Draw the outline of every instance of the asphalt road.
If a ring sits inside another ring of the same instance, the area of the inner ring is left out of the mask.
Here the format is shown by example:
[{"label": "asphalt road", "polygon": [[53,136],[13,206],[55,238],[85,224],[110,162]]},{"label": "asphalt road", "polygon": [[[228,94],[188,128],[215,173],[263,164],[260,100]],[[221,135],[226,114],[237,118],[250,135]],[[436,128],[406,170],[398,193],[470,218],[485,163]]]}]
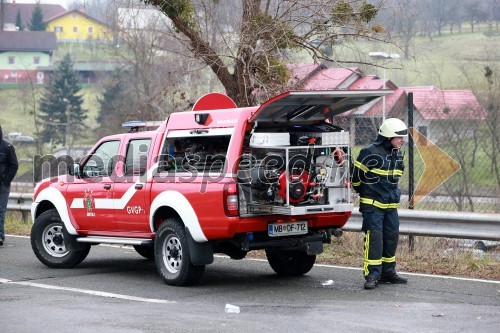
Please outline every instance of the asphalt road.
[{"label": "asphalt road", "polygon": [[[94,246],[86,260],[74,269],[50,269],[41,264],[32,253],[28,238],[8,237],[7,242],[0,249],[0,332],[7,332],[168,332],[402,332],[500,332],[500,281],[484,281],[413,275],[405,275],[411,282],[407,285],[383,285],[372,291],[362,290],[363,279],[360,269],[316,265],[306,276],[285,279],[277,277],[266,262],[261,260],[232,260],[218,256],[213,264],[208,266],[200,284],[190,287],[174,287],[165,285],[157,273],[154,264],[138,255],[131,247]],[[240,306],[240,314],[225,313],[225,304]]]}]

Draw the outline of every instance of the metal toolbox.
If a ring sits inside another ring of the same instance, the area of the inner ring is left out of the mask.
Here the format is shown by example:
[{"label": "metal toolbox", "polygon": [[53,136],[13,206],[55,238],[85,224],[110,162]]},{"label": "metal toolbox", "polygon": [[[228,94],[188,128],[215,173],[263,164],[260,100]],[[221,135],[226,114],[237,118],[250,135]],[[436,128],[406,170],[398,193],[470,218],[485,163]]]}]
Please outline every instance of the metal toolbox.
[{"label": "metal toolbox", "polygon": [[253,133],[250,140],[250,147],[265,147],[286,146],[290,145],[290,133]]},{"label": "metal toolbox", "polygon": [[302,136],[307,136],[312,137],[321,138],[321,145],[349,145],[349,132],[345,131],[339,131],[337,132],[324,132],[320,133],[312,132],[308,132],[294,133],[295,135]]}]

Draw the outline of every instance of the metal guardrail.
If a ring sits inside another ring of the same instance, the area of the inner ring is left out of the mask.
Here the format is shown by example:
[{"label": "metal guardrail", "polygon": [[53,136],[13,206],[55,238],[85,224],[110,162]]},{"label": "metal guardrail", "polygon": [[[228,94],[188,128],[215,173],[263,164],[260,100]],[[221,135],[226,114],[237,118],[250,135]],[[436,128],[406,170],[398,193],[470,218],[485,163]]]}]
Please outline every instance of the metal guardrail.
[{"label": "metal guardrail", "polygon": [[[426,211],[419,210],[399,209],[400,225],[400,234],[409,235],[471,239],[500,241],[500,214],[489,214],[462,212]],[[7,209],[9,210],[22,212],[23,216],[23,221],[26,222],[30,212],[31,204],[33,200],[33,194],[29,193],[10,193]],[[362,221],[362,215],[356,207],[351,217],[343,229],[347,231],[361,231]]]},{"label": "metal guardrail", "polygon": [[[409,235],[471,239],[500,241],[500,214],[488,214],[467,212],[428,211],[404,209],[398,209],[400,221],[400,234]],[[362,223],[362,215],[356,207],[349,220],[342,230],[351,231],[361,231]]]},{"label": "metal guardrail", "polygon": [[12,211],[17,211],[21,212],[23,221],[25,223],[27,223],[28,219],[31,209],[31,205],[33,201],[33,193],[17,193],[11,192],[9,196],[8,204],[7,206],[7,210]]}]

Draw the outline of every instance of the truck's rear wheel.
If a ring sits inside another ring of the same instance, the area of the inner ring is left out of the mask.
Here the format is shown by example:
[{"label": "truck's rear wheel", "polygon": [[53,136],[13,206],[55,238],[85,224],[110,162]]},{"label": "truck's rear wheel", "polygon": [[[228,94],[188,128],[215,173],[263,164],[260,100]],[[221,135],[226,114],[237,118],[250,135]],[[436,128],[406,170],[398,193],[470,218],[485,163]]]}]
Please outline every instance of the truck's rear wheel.
[{"label": "truck's rear wheel", "polygon": [[178,218],[167,218],[159,228],[156,235],[154,250],[155,254],[155,262],[159,272],[166,284],[173,285],[182,286],[194,284],[199,281],[205,269],[205,265],[192,265],[190,258],[190,254],[188,244],[184,227]]},{"label": "truck's rear wheel", "polygon": [[48,267],[59,268],[70,268],[75,266],[84,260],[87,256],[90,250],[90,245],[84,245],[78,250],[69,250],[65,247],[63,230],[64,225],[55,209],[51,209],[43,213],[36,219],[31,231],[31,243],[33,251],[39,260]]},{"label": "truck's rear wheel", "polygon": [[283,276],[297,276],[305,274],[311,270],[314,264],[316,259],[316,255],[307,255],[304,251],[290,250],[283,250],[274,248],[266,249],[266,255],[269,263],[271,267],[278,275]]}]

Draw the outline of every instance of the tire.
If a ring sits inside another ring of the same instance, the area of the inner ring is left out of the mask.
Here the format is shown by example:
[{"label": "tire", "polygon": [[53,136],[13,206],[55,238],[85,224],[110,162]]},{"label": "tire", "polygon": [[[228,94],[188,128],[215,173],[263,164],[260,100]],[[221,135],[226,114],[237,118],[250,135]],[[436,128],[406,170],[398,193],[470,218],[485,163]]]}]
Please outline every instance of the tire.
[{"label": "tire", "polygon": [[137,253],[149,260],[154,260],[155,257],[154,252],[154,246],[142,245],[135,245],[133,246]]},{"label": "tire", "polygon": [[192,285],[199,281],[205,269],[205,265],[192,265],[190,258],[190,254],[183,224],[176,218],[167,218],[159,228],[156,235],[154,250],[155,256],[155,261],[157,269],[166,284],[170,285],[181,286]]},{"label": "tire", "polygon": [[316,255],[307,255],[304,251],[290,250],[282,250],[274,248],[269,248],[271,249],[266,249],[266,255],[269,263],[272,269],[280,276],[299,276],[305,274],[311,270],[314,264],[316,259]]},{"label": "tire", "polygon": [[67,250],[64,241],[63,229],[64,225],[55,209],[51,209],[43,213],[36,219],[31,231],[31,243],[33,251],[39,260],[48,267],[57,268],[70,268],[75,266],[82,262],[87,256],[90,250],[90,245],[85,245],[79,250]]}]

